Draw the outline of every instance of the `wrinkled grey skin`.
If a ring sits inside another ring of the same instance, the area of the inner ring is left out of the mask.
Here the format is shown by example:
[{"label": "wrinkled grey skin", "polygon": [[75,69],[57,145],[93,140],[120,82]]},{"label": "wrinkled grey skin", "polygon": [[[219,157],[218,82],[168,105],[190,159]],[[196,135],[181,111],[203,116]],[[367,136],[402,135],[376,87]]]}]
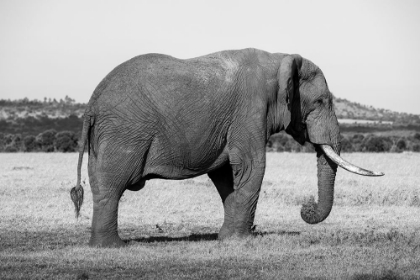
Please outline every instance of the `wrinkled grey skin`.
[{"label": "wrinkled grey skin", "polygon": [[[306,141],[313,143],[317,149],[319,197],[318,203],[312,201],[303,206],[301,216],[308,223],[319,223],[328,216],[332,208],[334,183],[337,166],[324,156],[317,144],[328,144],[339,154],[339,127],[332,105],[332,97],[322,71],[312,62],[297,55],[270,53],[254,49],[231,51],[224,51],[196,58],[184,60],[160,54],[149,54],[136,57],[118,66],[98,85],[89,102],[85,113],[82,142],[87,144],[89,155],[88,170],[94,205],[90,245],[111,247],[124,245],[117,232],[117,215],[119,199],[125,190],[139,191],[148,179],[159,178],[180,180],[207,174],[216,186],[224,206],[224,222],[219,233],[219,239],[249,235],[253,224],[256,208],[266,164],[265,146],[270,136],[284,129],[297,141],[302,144]],[[83,198],[83,190],[80,184],[80,168],[84,147],[79,155],[78,182],[72,193],[78,215]]]}]

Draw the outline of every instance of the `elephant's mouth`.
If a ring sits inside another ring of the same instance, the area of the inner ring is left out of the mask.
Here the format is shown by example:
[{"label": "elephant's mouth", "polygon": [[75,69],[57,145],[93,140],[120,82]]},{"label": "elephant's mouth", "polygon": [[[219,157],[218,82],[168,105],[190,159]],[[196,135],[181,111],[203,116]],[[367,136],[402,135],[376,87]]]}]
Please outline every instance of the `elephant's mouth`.
[{"label": "elephant's mouth", "polygon": [[329,145],[319,145],[319,146],[323,151],[328,158],[329,158],[335,163],[342,168],[350,172],[361,175],[366,176],[382,176],[385,174],[382,172],[376,172],[364,169],[354,165],[341,158]]}]

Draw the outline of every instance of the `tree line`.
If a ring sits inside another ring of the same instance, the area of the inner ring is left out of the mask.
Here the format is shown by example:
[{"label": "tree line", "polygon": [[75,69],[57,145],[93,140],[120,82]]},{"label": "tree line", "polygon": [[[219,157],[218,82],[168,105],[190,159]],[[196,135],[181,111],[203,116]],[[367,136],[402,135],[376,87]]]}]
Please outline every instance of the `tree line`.
[{"label": "tree line", "polygon": [[[0,133],[0,152],[74,152],[78,151],[78,135],[72,131],[62,131],[58,132],[53,129],[49,129],[37,135],[27,135],[22,138],[22,134]],[[420,133],[416,132],[410,136],[405,136],[401,137],[395,136],[384,136],[372,134],[350,134],[341,136],[341,152],[401,152],[405,151],[420,152]],[[292,137],[283,132],[272,136],[267,143],[267,151],[274,152],[314,152],[313,146],[308,143],[302,146],[295,141]]]},{"label": "tree line", "polygon": [[28,135],[23,137],[21,134],[10,134],[0,133],[0,152],[74,152],[78,150],[78,138],[76,134],[72,131],[64,131],[58,132],[54,129],[50,129],[40,133],[36,136],[32,135]]},{"label": "tree line", "polygon": [[[407,151],[420,152],[420,133],[417,132],[409,136],[385,136],[373,134],[342,134],[340,139],[341,143],[341,152],[386,152],[397,153]],[[295,141],[294,141],[292,137],[284,133],[280,133],[272,136],[269,140],[267,146],[267,151],[282,152],[313,152],[315,151],[312,145],[308,143],[302,146]]]}]

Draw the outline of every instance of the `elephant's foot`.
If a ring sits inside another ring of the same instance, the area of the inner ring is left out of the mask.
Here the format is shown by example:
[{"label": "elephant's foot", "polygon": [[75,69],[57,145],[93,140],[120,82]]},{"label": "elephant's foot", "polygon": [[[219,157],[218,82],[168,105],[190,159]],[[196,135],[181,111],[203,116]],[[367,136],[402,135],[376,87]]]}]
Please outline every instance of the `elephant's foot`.
[{"label": "elephant's foot", "polygon": [[235,235],[235,231],[225,226],[222,226],[221,230],[219,232],[218,236],[218,240],[226,240],[231,238]]},{"label": "elephant's foot", "polygon": [[119,234],[108,235],[98,234],[92,233],[89,243],[90,248],[91,247],[99,247],[114,248],[127,246],[127,243],[122,240],[121,239],[118,235]]},{"label": "elephant's foot", "polygon": [[248,237],[252,235],[252,232],[249,230],[237,229],[223,225],[218,235],[218,240],[222,240],[235,239],[240,238],[240,239]]}]

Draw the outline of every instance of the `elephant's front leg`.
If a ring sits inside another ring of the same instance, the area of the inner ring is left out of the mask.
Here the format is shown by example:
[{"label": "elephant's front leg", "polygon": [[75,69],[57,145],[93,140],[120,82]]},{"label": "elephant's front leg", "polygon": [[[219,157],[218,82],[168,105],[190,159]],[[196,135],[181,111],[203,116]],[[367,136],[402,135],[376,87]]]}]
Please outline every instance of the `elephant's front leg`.
[{"label": "elephant's front leg", "polygon": [[263,151],[259,157],[252,158],[250,156],[240,156],[236,153],[232,157],[229,164],[227,164],[221,168],[208,174],[211,179],[216,186],[221,197],[224,207],[224,222],[219,234],[219,239],[225,239],[234,236],[244,236],[249,235],[254,221],[256,208],[265,168],[265,154]]},{"label": "elephant's front leg", "polygon": [[243,158],[238,164],[232,164],[234,187],[233,199],[229,202],[234,210],[234,221],[235,235],[242,236],[250,235],[252,226],[253,226],[258,199],[265,170],[265,152],[264,155],[257,160],[257,158]]},{"label": "elephant's front leg", "polygon": [[219,232],[218,237],[220,239],[225,239],[229,237],[234,235],[235,231],[234,224],[234,195],[233,178],[233,174],[231,166],[228,163],[220,168],[207,174],[215,185],[222,200],[224,208],[224,222]]}]

